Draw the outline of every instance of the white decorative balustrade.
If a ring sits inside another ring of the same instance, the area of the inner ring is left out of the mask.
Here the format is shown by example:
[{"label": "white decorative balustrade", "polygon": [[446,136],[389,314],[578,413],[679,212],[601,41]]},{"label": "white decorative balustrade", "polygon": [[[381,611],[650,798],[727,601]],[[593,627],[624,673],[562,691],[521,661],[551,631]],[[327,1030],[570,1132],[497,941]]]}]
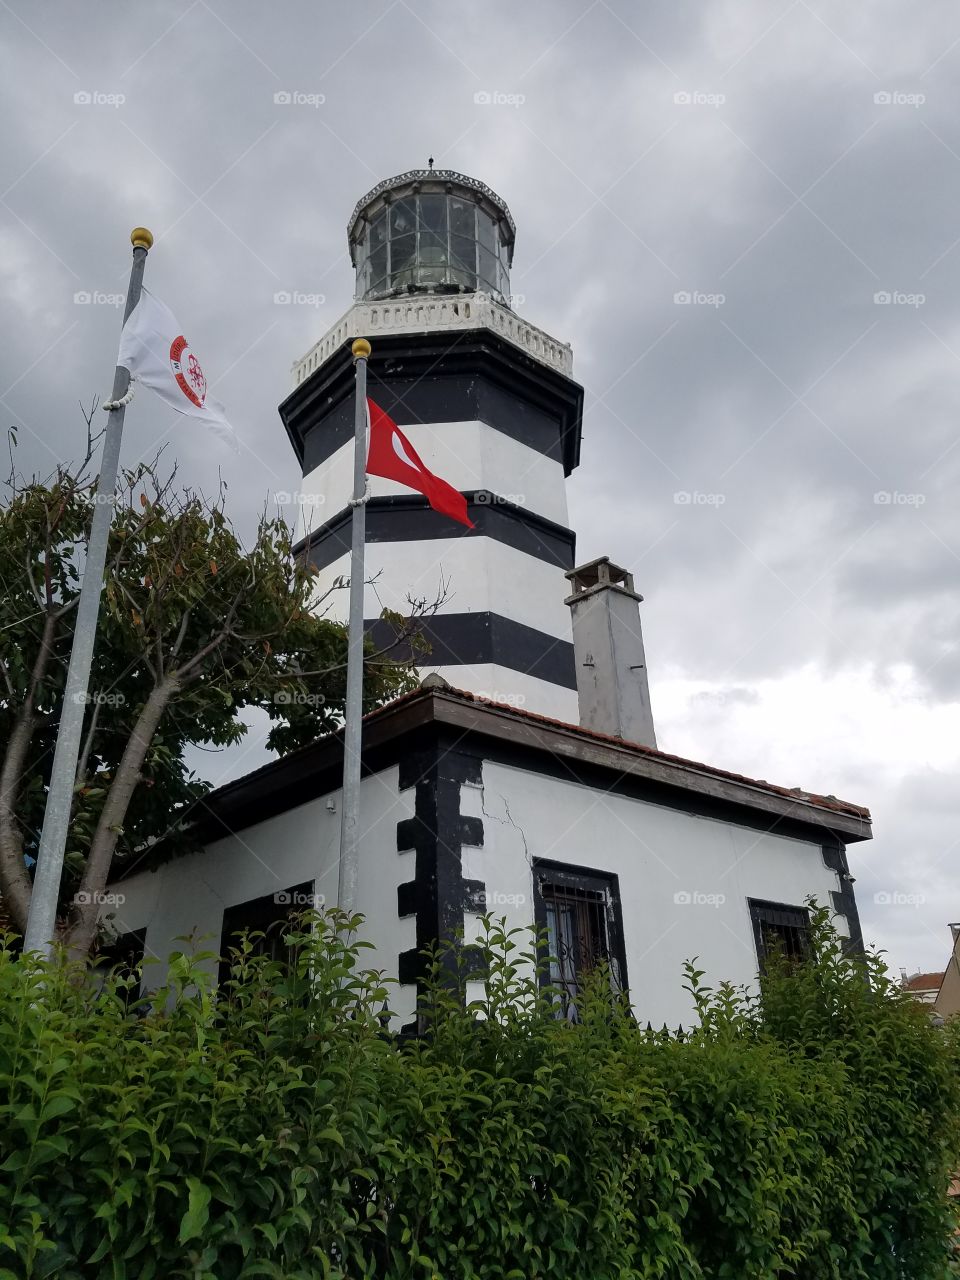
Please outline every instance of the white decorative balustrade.
[{"label": "white decorative balustrade", "polygon": [[503,337],[545,365],[567,375],[572,373],[572,349],[523,319],[488,295],[477,293],[432,297],[423,295],[377,301],[357,302],[293,367],[294,386],[299,385],[336,351],[355,338],[364,337],[374,343],[378,334],[439,332],[485,328]]}]

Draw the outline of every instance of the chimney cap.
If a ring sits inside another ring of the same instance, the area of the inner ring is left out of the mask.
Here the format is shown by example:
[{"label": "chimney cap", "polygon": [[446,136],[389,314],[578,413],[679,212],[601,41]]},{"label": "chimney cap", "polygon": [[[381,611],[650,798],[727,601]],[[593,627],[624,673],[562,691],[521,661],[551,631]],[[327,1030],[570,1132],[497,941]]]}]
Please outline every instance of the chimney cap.
[{"label": "chimney cap", "polygon": [[635,590],[633,576],[627,569],[613,563],[608,556],[602,556],[566,572],[565,576],[571,582],[573,593],[568,602],[588,593],[614,588],[642,603],[643,597]]}]

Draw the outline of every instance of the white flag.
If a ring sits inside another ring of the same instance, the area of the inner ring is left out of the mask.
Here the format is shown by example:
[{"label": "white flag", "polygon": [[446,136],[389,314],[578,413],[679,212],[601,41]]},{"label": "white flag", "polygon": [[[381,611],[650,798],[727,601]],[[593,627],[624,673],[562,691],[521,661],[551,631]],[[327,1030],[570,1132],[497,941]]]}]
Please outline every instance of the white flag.
[{"label": "white flag", "polygon": [[235,452],[240,452],[236,436],[226,419],[223,406],[207,393],[207,382],[203,369],[184,336],[174,316],[161,301],[144,288],[139,301],[123,327],[117,364],[127,368],[133,378],[152,389],[167,403],[179,412],[199,419],[226,441]]}]

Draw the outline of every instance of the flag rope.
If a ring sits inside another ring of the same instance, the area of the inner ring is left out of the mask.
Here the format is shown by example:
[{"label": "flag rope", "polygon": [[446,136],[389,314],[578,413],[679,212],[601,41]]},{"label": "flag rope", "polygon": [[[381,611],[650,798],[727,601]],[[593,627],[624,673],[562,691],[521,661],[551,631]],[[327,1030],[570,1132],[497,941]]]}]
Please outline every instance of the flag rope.
[{"label": "flag rope", "polygon": [[117,410],[124,407],[130,403],[134,397],[135,389],[132,380],[130,386],[125,395],[117,399],[104,402],[101,406],[102,410],[109,412]]}]

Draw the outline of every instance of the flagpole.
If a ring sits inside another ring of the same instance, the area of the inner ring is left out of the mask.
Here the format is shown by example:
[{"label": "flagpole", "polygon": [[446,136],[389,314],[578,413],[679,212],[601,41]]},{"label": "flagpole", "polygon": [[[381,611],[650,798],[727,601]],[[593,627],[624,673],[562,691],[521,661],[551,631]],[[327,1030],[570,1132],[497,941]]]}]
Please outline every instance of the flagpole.
[{"label": "flagpole", "polygon": [[[130,385],[129,371],[119,364],[115,371],[79,601],[39,849],[24,944],[24,953],[37,952],[46,957],[52,952],[66,842],[68,836],[78,760],[88,696],[89,681],[110,530],[113,519],[126,396]],[[146,258],[154,238],[148,230],[139,226],[132,231],[133,259],[123,318],[124,325],[139,301]]]},{"label": "flagpole", "polygon": [[352,343],[352,352],[355,363],[355,442],[351,532],[351,563],[349,609],[347,679],[345,713],[344,750],[338,901],[339,908],[351,915],[356,911],[359,870],[359,810],[361,770],[361,735],[363,684],[364,608],[364,576],[367,414],[366,393],[367,360],[371,352],[370,343],[361,337]]}]

